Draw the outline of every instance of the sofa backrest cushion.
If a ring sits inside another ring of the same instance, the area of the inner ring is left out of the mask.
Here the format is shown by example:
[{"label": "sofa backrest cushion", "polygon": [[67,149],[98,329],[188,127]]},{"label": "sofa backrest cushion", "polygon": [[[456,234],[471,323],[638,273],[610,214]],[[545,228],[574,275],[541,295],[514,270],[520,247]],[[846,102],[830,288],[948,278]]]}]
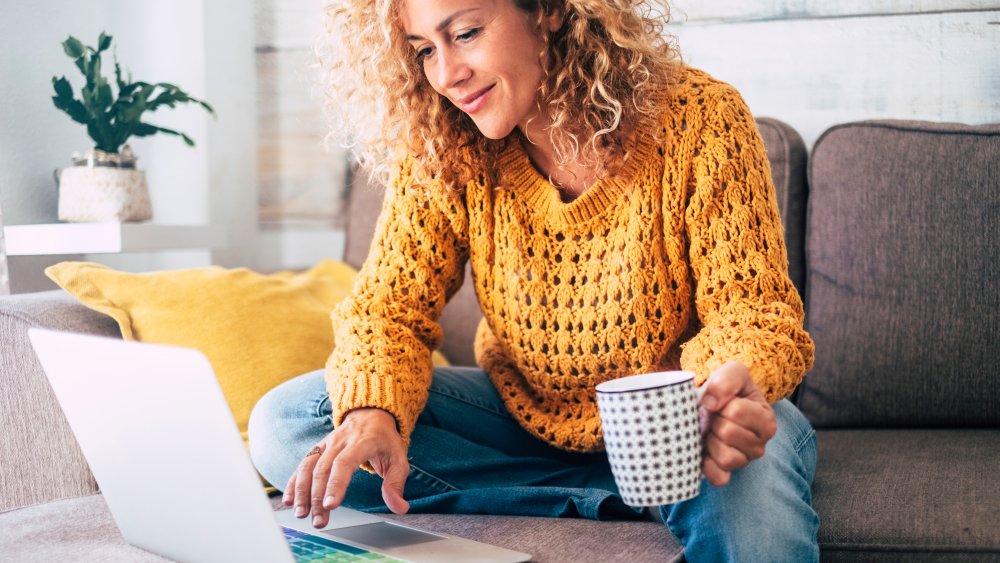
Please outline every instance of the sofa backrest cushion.
[{"label": "sofa backrest cushion", "polygon": [[[806,184],[806,165],[807,153],[801,137],[788,125],[776,119],[760,118],[757,122],[768,153],[784,228],[790,263],[790,274],[793,282],[802,293],[805,283],[804,236],[807,191]],[[347,214],[346,243],[344,260],[358,269],[367,256],[384,193],[383,187],[371,185],[365,173],[354,168]],[[472,342],[482,314],[467,271],[465,284],[447,305],[440,320],[445,335],[440,349],[453,365],[475,365]]]},{"label": "sofa backrest cushion", "polygon": [[[353,167],[347,214],[344,261],[359,269],[369,252],[375,226],[385,194],[385,189],[368,181],[367,173]],[[439,320],[445,333],[439,349],[451,365],[474,366],[473,340],[478,324],[483,316],[473,289],[470,270],[467,266],[465,283],[447,304]]]},{"label": "sofa backrest cushion", "polygon": [[766,148],[782,221],[789,263],[789,275],[798,292],[804,295],[806,278],[805,255],[805,234],[808,193],[807,174],[807,152],[801,136],[789,125],[777,119],[762,117],[756,119],[757,124]]},{"label": "sofa backrest cushion", "polygon": [[0,513],[57,499],[97,493],[97,486],[87,464],[28,339],[27,329],[37,327],[102,336],[120,337],[118,326],[110,317],[89,309],[61,290],[5,296],[0,311],[0,341],[4,342],[0,354]]},{"label": "sofa backrest cushion", "polygon": [[834,126],[815,143],[809,163],[810,192],[807,231],[807,327],[816,345],[815,367],[799,390],[799,407],[817,427],[901,427],[996,426],[1000,421],[1000,379],[995,357],[1000,347],[1000,154],[1000,125],[974,126],[903,121],[870,121]]}]

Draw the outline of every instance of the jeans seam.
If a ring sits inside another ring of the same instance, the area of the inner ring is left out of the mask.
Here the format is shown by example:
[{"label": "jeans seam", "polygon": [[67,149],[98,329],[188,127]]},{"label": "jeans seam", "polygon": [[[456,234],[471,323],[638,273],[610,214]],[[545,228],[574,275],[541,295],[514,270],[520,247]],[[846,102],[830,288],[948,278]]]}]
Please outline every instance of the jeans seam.
[{"label": "jeans seam", "polygon": [[428,392],[439,394],[462,402],[490,413],[510,418],[512,418],[506,410],[500,409],[495,409],[485,404],[476,402],[454,393],[432,388]]},{"label": "jeans seam", "polygon": [[329,394],[325,394],[320,400],[316,402],[315,409],[315,416],[318,418],[324,418],[328,416],[323,413],[323,404],[330,401]]},{"label": "jeans seam", "polygon": [[810,427],[810,430],[802,436],[800,440],[795,444],[794,448],[795,454],[800,454],[802,449],[806,444],[815,434],[815,430]]},{"label": "jeans seam", "polygon": [[459,488],[444,480],[436,476],[416,465],[411,460],[410,463],[411,471],[418,472],[423,476],[443,486],[450,491],[457,491]]}]

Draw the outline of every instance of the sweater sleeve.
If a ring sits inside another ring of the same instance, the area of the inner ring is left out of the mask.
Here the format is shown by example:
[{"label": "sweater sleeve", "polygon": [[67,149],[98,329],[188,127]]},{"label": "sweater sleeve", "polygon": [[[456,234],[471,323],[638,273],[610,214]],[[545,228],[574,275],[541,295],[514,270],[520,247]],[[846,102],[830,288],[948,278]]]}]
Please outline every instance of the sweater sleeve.
[{"label": "sweater sleeve", "polygon": [[737,92],[728,85],[719,85],[716,104],[708,107],[692,162],[688,203],[685,215],[691,270],[696,286],[695,305],[702,329],[682,348],[681,367],[697,372],[699,384],[726,361],[738,360],[749,368],[752,379],[771,403],[790,395],[813,364],[813,342],[803,328],[804,314],[802,302],[788,275],[788,264],[777,202],[764,145],[748,108]]},{"label": "sweater sleeve", "polygon": [[395,416],[402,437],[407,444],[417,417],[425,405],[432,372],[431,353],[439,344],[442,332],[437,320],[447,301],[462,285],[468,253],[465,233],[467,224],[460,198],[411,185],[408,166],[405,162],[387,190],[369,254],[356,279],[351,296],[335,308],[332,314],[336,345],[326,365],[326,383],[330,396],[334,425],[340,424],[351,409],[376,406]]}]

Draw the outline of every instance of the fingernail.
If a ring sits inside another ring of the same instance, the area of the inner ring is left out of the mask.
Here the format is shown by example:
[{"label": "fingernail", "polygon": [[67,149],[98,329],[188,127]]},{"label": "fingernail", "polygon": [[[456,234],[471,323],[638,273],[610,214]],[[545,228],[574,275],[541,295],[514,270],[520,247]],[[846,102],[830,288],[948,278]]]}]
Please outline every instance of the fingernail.
[{"label": "fingernail", "polygon": [[334,504],[335,500],[333,496],[326,496],[323,501],[323,505],[328,508],[332,506]]},{"label": "fingernail", "polygon": [[315,515],[312,521],[314,527],[322,527],[322,517],[318,515]]},{"label": "fingernail", "polygon": [[295,516],[299,518],[305,517],[308,512],[307,509],[303,506],[300,506],[295,509]]},{"label": "fingernail", "polygon": [[703,406],[708,409],[711,410],[715,408],[717,404],[717,400],[713,396],[705,394],[703,401]]}]

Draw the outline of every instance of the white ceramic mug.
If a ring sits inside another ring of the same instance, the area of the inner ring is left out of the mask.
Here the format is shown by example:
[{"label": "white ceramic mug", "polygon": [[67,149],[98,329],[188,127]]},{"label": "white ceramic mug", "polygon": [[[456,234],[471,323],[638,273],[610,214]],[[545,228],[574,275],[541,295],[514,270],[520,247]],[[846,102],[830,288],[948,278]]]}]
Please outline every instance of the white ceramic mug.
[{"label": "white ceramic mug", "polygon": [[673,371],[636,375],[605,382],[597,386],[597,401],[607,452],[615,481],[625,503],[634,506],[650,507],[673,504],[698,495],[701,479],[701,437],[699,428],[698,401],[693,371]]}]

